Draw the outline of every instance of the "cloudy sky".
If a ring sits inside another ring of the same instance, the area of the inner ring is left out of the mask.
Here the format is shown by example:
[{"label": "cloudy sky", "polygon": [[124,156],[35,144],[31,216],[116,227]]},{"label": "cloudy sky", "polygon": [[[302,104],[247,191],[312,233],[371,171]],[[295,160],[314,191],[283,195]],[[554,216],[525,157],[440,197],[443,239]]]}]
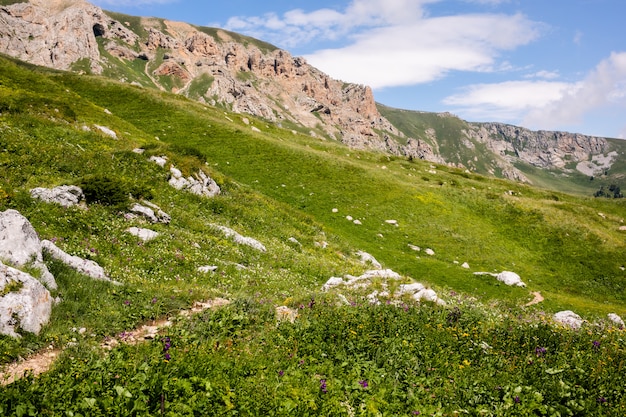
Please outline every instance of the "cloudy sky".
[{"label": "cloudy sky", "polygon": [[601,136],[626,138],[626,2],[621,0],[269,0],[91,0],[105,9],[133,15],[161,17],[206,26],[220,27],[259,38],[305,58],[312,64],[335,78],[371,86],[378,102],[397,108],[440,112],[447,110],[469,121],[500,121],[525,126],[533,129],[564,130]]}]

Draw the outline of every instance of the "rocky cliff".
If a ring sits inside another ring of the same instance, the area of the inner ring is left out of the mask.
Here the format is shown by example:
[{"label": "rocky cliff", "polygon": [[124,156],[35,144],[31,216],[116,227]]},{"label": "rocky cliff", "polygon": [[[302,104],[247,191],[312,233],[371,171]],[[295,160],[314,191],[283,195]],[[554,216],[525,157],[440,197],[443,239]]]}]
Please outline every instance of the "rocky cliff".
[{"label": "rocky cliff", "polygon": [[[10,55],[31,63],[63,70],[84,70],[95,74],[114,75],[126,82],[169,90],[212,104],[225,105],[235,112],[251,114],[313,135],[339,140],[350,146],[403,153],[403,148],[389,140],[387,135],[402,135],[378,112],[371,88],[335,80],[311,66],[303,58],[293,57],[287,52],[253,39],[218,29],[200,28],[184,23],[151,18],[137,18],[109,13],[84,1],[44,0],[31,1],[0,7],[0,52]],[[130,68],[143,68],[139,73]]]}]

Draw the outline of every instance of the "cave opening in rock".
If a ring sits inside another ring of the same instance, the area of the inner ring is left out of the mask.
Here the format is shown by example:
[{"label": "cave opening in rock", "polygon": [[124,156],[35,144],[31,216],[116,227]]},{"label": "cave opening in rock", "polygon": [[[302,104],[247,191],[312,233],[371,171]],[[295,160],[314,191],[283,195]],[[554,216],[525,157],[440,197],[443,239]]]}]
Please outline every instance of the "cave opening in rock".
[{"label": "cave opening in rock", "polygon": [[98,37],[100,37],[104,35],[105,33],[105,28],[100,24],[95,24],[93,27],[93,31],[95,36]]}]

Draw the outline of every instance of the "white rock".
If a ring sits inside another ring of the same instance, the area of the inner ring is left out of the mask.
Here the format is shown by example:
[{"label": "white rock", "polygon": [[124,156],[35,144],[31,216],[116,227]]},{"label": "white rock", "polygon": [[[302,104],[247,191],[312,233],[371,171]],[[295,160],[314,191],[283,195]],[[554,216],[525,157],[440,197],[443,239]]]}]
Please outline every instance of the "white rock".
[{"label": "white rock", "polygon": [[619,327],[623,329],[625,325],[623,319],[618,315],[614,313],[609,313],[608,315],[608,319]]},{"label": "white rock", "polygon": [[261,131],[260,129],[254,126],[251,126],[251,130],[255,132],[260,133]]},{"label": "white rock", "polygon": [[185,178],[182,175],[181,171],[176,168],[172,165],[170,168],[171,177],[169,181],[169,184],[176,189],[188,191],[194,194],[209,197],[215,197],[221,193],[221,189],[213,179],[208,176],[200,169],[194,178],[192,176]]},{"label": "white rock", "polygon": [[148,159],[153,162],[162,167],[165,167],[166,164],[168,159],[166,156],[152,156]]},{"label": "white rock", "polygon": [[425,253],[430,256],[434,256],[435,254],[435,253],[432,249],[428,248],[426,250],[425,248]]},{"label": "white rock", "polygon": [[288,241],[297,245],[301,246],[301,244],[296,238],[292,237],[291,236],[288,240]]},{"label": "white rock", "polygon": [[354,222],[353,223],[356,225],[361,225],[362,223],[360,220],[356,219],[352,221]]},{"label": "white rock", "polygon": [[561,311],[554,314],[553,319],[557,322],[569,327],[573,329],[577,329],[581,327],[583,320],[580,316],[569,310]]},{"label": "white rock", "polygon": [[153,209],[153,211],[159,223],[169,224],[171,221],[171,216],[163,211],[160,207],[153,203],[143,200],[142,204]]},{"label": "white rock", "polygon": [[17,211],[9,209],[4,212],[0,212],[0,259],[16,267],[20,267],[31,265],[42,272],[40,280],[50,289],[56,289],[57,285],[54,277],[43,262],[43,258],[41,250],[41,242],[35,230],[28,220]]},{"label": "white rock", "polygon": [[470,265],[466,262],[464,262],[461,266],[461,267],[466,269],[470,269]]},{"label": "white rock", "polygon": [[379,299],[378,298],[379,292],[377,291],[375,291],[367,295],[367,299],[370,303],[371,304],[376,305],[380,305],[381,303]]},{"label": "white rock", "polygon": [[217,270],[219,268],[216,266],[207,266],[209,265],[205,266],[198,267],[198,272],[205,273],[213,272]]},{"label": "white rock", "polygon": [[159,233],[148,229],[142,228],[132,227],[128,229],[127,228],[127,232],[137,237],[138,237],[145,242],[152,240],[159,236]]},{"label": "white rock", "polygon": [[353,221],[354,220],[352,216],[348,215],[347,217],[346,215],[346,220],[351,221]]},{"label": "white rock", "polygon": [[400,285],[397,292],[397,296],[400,296],[404,294],[414,294],[425,289],[424,285],[420,283],[412,283],[410,284],[404,284]]},{"label": "white rock", "polygon": [[171,220],[171,216],[164,212],[157,206],[151,203],[147,202],[143,202],[143,204],[135,203],[133,205],[130,209],[132,213],[141,215],[151,222],[154,223],[163,223],[168,224]]},{"label": "white rock", "polygon": [[390,269],[380,269],[376,270],[368,270],[358,278],[365,279],[377,278],[390,279],[395,279],[393,280],[401,279],[401,275],[397,273]]},{"label": "white rock", "polygon": [[421,248],[418,246],[410,244],[408,244],[409,248],[415,251],[421,251]]},{"label": "white rock", "polygon": [[110,281],[120,286],[120,283],[112,281],[107,275],[103,268],[99,264],[94,261],[81,258],[77,256],[73,256],[68,254],[59,248],[52,242],[48,240],[44,240],[40,243],[42,244],[42,249],[46,251],[51,257],[60,261],[66,265],[82,274],[94,279],[99,280]]},{"label": "white rock", "polygon": [[337,208],[333,208],[332,211],[334,213],[338,213],[339,210]]},{"label": "white rock", "polygon": [[0,297],[0,333],[17,338],[21,336],[15,331],[19,328],[25,331],[38,334],[43,326],[49,321],[53,301],[48,290],[38,281],[30,275],[9,266],[0,263],[0,293],[9,285],[17,285],[22,287],[17,291],[12,291]]},{"label": "white rock", "polygon": [[59,204],[64,207],[69,207],[78,204],[86,198],[81,188],[77,186],[64,185],[49,189],[40,187],[29,190],[31,197],[35,199],[40,199],[46,202]]},{"label": "white rock", "polygon": [[245,245],[253,248],[258,250],[262,252],[266,252],[266,248],[263,244],[256,240],[250,237],[243,236],[234,230],[224,226],[218,225],[212,225],[212,227],[222,232],[227,237],[232,239],[235,243]]},{"label": "white rock", "polygon": [[328,242],[324,241],[320,242],[315,242],[315,244],[316,246],[321,248],[324,249],[328,247]]},{"label": "white rock", "polygon": [[398,224],[397,220],[385,220],[385,223],[392,225],[396,225]]},{"label": "white rock", "polygon": [[527,285],[521,281],[521,277],[517,274],[513,272],[507,271],[503,271],[496,276],[497,280],[500,281],[509,286],[517,286],[524,287]]},{"label": "white rock", "polygon": [[424,301],[433,302],[439,305],[446,305],[446,302],[438,297],[435,291],[431,289],[424,289],[412,295],[417,302],[424,300]]},{"label": "white rock", "polygon": [[358,251],[356,254],[360,259],[363,264],[371,264],[374,268],[378,269],[382,269],[382,267],[380,263],[370,254],[366,252],[362,251]]},{"label": "white rock", "polygon": [[95,125],[93,126],[108,136],[114,139],[117,139],[117,135],[114,131],[107,127],[99,125]]},{"label": "white rock", "polygon": [[344,280],[342,278],[336,277],[331,277],[322,287],[322,291],[326,291],[331,288],[344,284]]},{"label": "white rock", "polygon": [[145,149],[141,148],[134,148],[132,151],[137,154],[143,154],[145,151]]}]

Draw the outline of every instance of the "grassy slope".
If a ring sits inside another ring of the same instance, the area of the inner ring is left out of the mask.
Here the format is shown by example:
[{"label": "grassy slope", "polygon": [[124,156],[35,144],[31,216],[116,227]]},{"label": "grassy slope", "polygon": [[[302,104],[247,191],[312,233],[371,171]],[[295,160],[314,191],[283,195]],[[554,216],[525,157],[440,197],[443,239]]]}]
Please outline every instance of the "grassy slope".
[{"label": "grassy slope", "polygon": [[[264,133],[253,133],[240,117],[175,96],[90,77],[28,69],[0,57],[0,210],[15,208],[29,218],[42,238],[55,238],[66,251],[98,261],[124,286],[120,288],[91,281],[51,262],[61,288],[55,295],[65,300],[54,309],[52,323],[37,337],[27,335],[20,341],[0,337],[0,352],[3,362],[50,344],[60,346],[78,338],[54,371],[34,382],[28,379],[0,391],[0,411],[20,415],[36,409],[51,415],[67,409],[92,415],[159,413],[161,407],[172,415],[230,413],[269,415],[340,415],[350,403],[365,415],[408,415],[419,408],[423,413],[466,408],[492,410],[493,415],[511,414],[516,395],[525,401],[519,416],[536,407],[563,404],[558,410],[598,410],[605,395],[617,408],[623,393],[606,387],[620,387],[618,372],[600,372],[603,360],[622,360],[623,352],[616,335],[603,340],[601,359],[589,348],[595,335],[560,333],[547,326],[521,326],[494,310],[478,314],[465,305],[470,294],[491,305],[508,306],[513,315],[523,311],[517,307],[531,298],[528,290],[507,288],[490,278],[472,276],[472,271],[512,270],[518,272],[533,290],[541,290],[546,299],[535,311],[571,308],[589,318],[612,311],[625,316],[623,237],[617,229],[626,213],[622,202],[580,198],[486,178],[441,166],[434,175],[428,165],[350,149],[253,121]],[[318,291],[329,276],[363,272],[352,254],[358,249],[369,251],[386,266],[435,287],[443,297],[460,304],[462,310],[376,308],[334,309],[334,299]],[[173,216],[172,224],[148,226],[162,233],[159,239],[142,245],[123,231],[130,225],[147,226],[140,221],[127,221],[115,210],[93,204],[88,210],[61,208],[31,200],[26,191],[33,187],[77,183],[96,173],[152,191],[153,201]],[[164,341],[117,349],[104,358],[93,348],[102,338],[213,295],[238,300],[233,307],[183,323],[171,330],[173,360],[163,362]],[[175,191],[166,184],[167,172],[146,159],[151,155],[165,155],[188,174],[203,166],[222,184],[223,195],[210,200]],[[311,296],[326,308],[303,310],[296,326],[275,326],[271,305],[306,305]],[[267,254],[235,245],[209,227],[223,223],[266,244]],[[104,125],[117,131],[117,141],[82,126]],[[408,243],[436,250],[433,257],[409,250]],[[219,265],[218,274],[196,273],[197,265]],[[536,359],[535,346],[546,346],[553,355]],[[493,347],[493,355],[474,348],[481,340]],[[329,397],[320,397],[320,379],[328,380]],[[539,371],[526,367],[530,358],[538,360]],[[362,226],[345,220],[346,214],[362,220]],[[461,268],[454,261],[471,263],[471,272]],[[326,250],[314,245],[323,239],[331,243]],[[136,146],[147,149],[143,156],[131,152]],[[86,327],[83,337],[68,329]],[[388,218],[400,222],[397,228],[385,223]],[[448,296],[448,289],[463,293],[461,297]],[[367,379],[371,392],[360,391]],[[303,246],[288,242],[293,235]],[[284,371],[284,383],[276,379]]]}]

